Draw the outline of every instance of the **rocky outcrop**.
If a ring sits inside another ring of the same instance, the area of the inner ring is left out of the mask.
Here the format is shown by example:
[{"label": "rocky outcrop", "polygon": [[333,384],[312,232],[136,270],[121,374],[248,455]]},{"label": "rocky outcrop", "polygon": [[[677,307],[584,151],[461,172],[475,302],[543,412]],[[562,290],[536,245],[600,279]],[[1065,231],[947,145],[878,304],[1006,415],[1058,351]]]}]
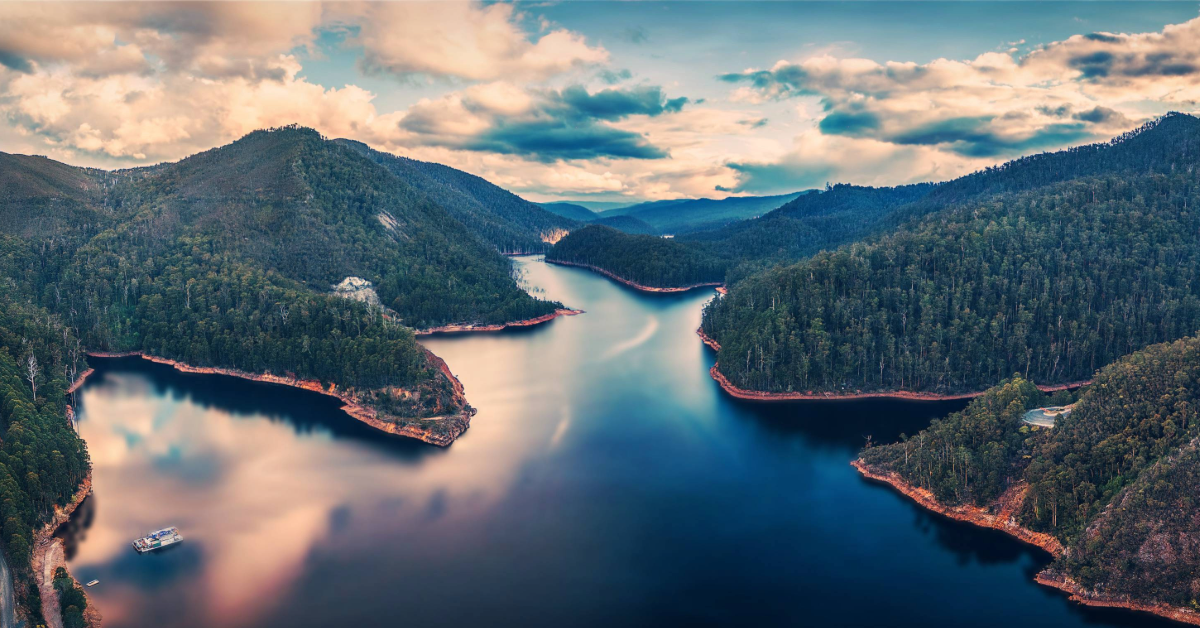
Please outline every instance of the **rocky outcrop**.
[{"label": "rocky outcrop", "polygon": [[427,329],[414,330],[414,335],[429,335],[439,333],[487,332],[500,331],[507,328],[524,327],[537,325],[548,322],[560,316],[572,316],[585,313],[581,310],[569,309],[556,309],[554,312],[534,318],[500,324],[483,325],[469,324],[446,325]]},{"label": "rocky outcrop", "polygon": [[[173,360],[136,352],[107,353],[101,352],[88,352],[89,357],[119,357],[138,356],[150,361],[171,366],[177,370],[187,373],[214,374],[295,387],[334,397],[345,403],[341,409],[354,418],[387,433],[416,438],[428,443],[440,446],[448,446],[469,427],[470,420],[477,411],[466,402],[462,384],[450,371],[445,362],[426,350],[426,356],[452,384],[459,407],[463,408],[460,412],[441,416],[412,418],[394,416],[380,412],[366,404],[354,389],[338,389],[334,382],[325,387],[320,381],[266,373],[251,373],[234,369],[211,367],[197,367]],[[437,429],[431,429],[435,421]]]},{"label": "rocky outcrop", "polygon": [[336,296],[364,303],[369,306],[376,307],[382,307],[380,298],[374,288],[373,283],[360,277],[348,276],[341,282],[333,286],[333,294]]},{"label": "rocky outcrop", "polygon": [[702,287],[715,287],[723,294],[724,282],[705,282],[676,287],[659,287],[647,286],[621,277],[611,272],[593,265],[559,260],[553,260],[548,258],[544,261],[552,264],[584,268],[603,275],[618,282],[641,291],[657,293],[668,293],[683,292]]}]

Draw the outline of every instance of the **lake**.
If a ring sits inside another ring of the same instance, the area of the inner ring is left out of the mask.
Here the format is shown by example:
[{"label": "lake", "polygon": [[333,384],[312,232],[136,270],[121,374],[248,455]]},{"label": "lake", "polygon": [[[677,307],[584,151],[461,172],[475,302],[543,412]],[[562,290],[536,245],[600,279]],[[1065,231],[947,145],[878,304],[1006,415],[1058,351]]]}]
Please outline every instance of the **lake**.
[{"label": "lake", "polygon": [[[95,490],[67,529],[69,566],[80,581],[101,580],[87,591],[109,628],[221,626],[658,625],[796,624],[822,626],[1166,626],[1170,623],[1122,611],[1085,609],[1031,580],[1049,556],[1002,535],[930,515],[888,488],[865,481],[848,465],[868,436],[881,443],[912,433],[963,404],[895,401],[760,403],[738,401],[724,394],[707,374],[715,355],[694,334],[711,289],[677,294],[641,294],[581,269],[550,266],[527,256],[516,260],[534,293],[588,312],[537,327],[502,333],[433,336],[422,340],[458,374],[478,414],[465,434],[447,450],[376,432],[339,412],[337,400],[300,390],[211,375],[186,374],[139,359],[93,359],[97,372],[82,389],[78,425],[92,455]],[[185,542],[155,554],[139,555],[129,545],[135,537],[167,525],[179,526]]]}]

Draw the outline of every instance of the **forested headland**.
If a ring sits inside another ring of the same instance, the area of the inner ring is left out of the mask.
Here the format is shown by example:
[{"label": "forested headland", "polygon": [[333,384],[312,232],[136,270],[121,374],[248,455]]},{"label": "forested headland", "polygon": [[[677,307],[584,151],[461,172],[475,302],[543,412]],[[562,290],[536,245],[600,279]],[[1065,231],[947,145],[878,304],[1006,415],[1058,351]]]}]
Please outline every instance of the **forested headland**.
[{"label": "forested headland", "polygon": [[[1200,619],[1200,585],[1195,570],[1200,561],[1200,515],[1194,489],[1200,477],[1200,426],[1195,409],[1200,398],[1200,339],[1191,337],[1142,349],[1100,370],[1067,415],[1060,416],[1053,428],[1038,428],[1019,421],[1025,409],[1070,399],[1047,399],[1018,374],[972,401],[967,409],[936,422],[912,438],[863,450],[861,461],[874,475],[896,474],[905,486],[929,491],[941,505],[975,507],[985,513],[1009,510],[1015,523],[1035,534],[1052,535],[1064,548],[1038,580],[1068,590],[1082,598],[1158,612],[1175,609],[1180,618]],[[1004,505],[998,502],[1005,493],[1017,503]]]},{"label": "forested headland", "polygon": [[[68,384],[86,369],[86,352],[138,352],[196,366],[314,382],[367,409],[375,419],[443,445],[465,430],[473,410],[442,363],[416,343],[411,329],[447,324],[498,324],[552,314],[562,304],[533,298],[519,288],[503,250],[536,248],[574,224],[472,176],[434,164],[404,161],[399,166],[359,145],[329,140],[307,128],[287,127],[255,132],[233,143],[170,164],[116,171],[76,168],[40,157],[0,154],[0,473],[3,544],[17,577],[20,606],[32,626],[41,623],[41,602],[29,575],[30,535],[75,493],[89,469],[87,450],[66,419]],[[366,303],[335,296],[333,286],[349,276],[373,282],[379,302]]]},{"label": "forested headland", "polygon": [[[1112,143],[1029,160],[939,186],[937,195],[971,187],[967,200],[911,218],[891,233],[822,252],[802,262],[757,273],[731,286],[730,294],[707,307],[702,330],[721,344],[720,372],[739,388],[771,392],[921,391],[948,394],[979,391],[1013,372],[1047,385],[1086,380],[1098,368],[1144,346],[1189,335],[1200,329],[1200,252],[1199,189],[1193,174],[1200,143],[1200,121],[1178,114]],[[1057,178],[1098,169],[1106,163],[1111,172],[1042,185],[1042,167],[1054,168]]]}]

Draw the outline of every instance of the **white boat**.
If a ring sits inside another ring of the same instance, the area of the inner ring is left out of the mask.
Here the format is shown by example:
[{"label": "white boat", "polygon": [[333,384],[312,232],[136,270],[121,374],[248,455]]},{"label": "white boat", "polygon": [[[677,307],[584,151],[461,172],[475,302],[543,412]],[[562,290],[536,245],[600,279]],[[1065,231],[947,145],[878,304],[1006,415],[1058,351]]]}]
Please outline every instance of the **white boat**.
[{"label": "white boat", "polygon": [[87,583],[86,584],[87,587],[91,587],[99,583],[99,580],[92,580]]},{"label": "white boat", "polygon": [[139,553],[143,553],[155,550],[181,542],[183,539],[176,527],[173,526],[149,533],[145,536],[134,541],[132,545]]}]

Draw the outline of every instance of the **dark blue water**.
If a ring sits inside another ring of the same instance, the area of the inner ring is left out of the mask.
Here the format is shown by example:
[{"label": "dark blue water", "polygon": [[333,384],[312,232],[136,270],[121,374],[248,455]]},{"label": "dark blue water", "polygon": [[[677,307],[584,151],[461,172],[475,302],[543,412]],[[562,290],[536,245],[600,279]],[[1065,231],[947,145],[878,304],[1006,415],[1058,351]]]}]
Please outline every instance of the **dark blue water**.
[{"label": "dark blue water", "polygon": [[[110,628],[129,626],[659,625],[1000,626],[1164,625],[1155,620],[1123,612],[1085,609],[1031,580],[1048,557],[1005,536],[929,515],[889,489],[862,480],[848,464],[868,435],[881,442],[920,430],[932,418],[961,407],[958,403],[871,402],[770,404],[743,403],[725,396],[706,374],[714,356],[693,334],[711,290],[661,296],[636,293],[588,272],[521,259],[532,288],[588,313],[513,333],[439,336],[425,342],[457,372],[478,412],[469,431],[448,450],[381,435],[339,413],[336,401],[303,391],[212,376],[187,375],[137,359],[103,361],[83,391],[80,425],[94,461],[95,495],[74,522],[71,567],[81,581],[102,580],[88,591]],[[134,537],[163,525],[177,525],[188,540],[159,554],[140,556],[128,546]]]}]

